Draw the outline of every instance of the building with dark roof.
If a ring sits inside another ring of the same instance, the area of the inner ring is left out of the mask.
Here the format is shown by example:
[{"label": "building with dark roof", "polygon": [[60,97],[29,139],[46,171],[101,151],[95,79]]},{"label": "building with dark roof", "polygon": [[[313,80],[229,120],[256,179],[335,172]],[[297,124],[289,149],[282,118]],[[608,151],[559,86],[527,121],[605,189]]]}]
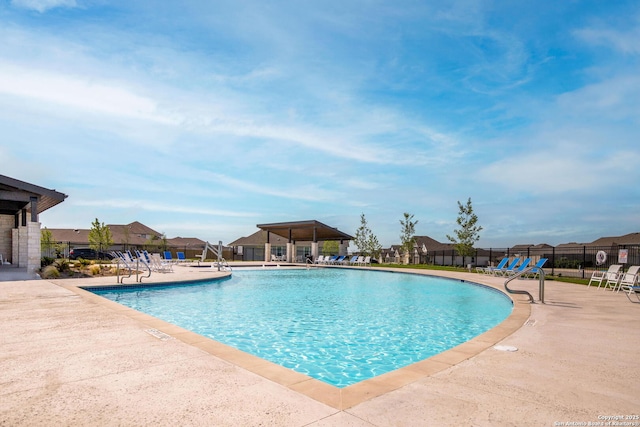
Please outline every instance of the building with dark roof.
[{"label": "building with dark roof", "polygon": [[2,175],[0,175],[0,250],[1,270],[10,266],[25,269],[28,275],[33,275],[41,267],[40,227],[38,215],[64,201],[67,196],[62,193]]}]

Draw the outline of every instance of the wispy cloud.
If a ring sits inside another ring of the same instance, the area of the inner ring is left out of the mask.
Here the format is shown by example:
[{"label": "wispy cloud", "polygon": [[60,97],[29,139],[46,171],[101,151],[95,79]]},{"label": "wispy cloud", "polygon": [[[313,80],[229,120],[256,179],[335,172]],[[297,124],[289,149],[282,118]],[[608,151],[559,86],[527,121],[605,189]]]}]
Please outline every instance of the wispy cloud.
[{"label": "wispy cloud", "polygon": [[[301,218],[334,219],[355,230],[364,211],[384,244],[397,243],[402,212],[412,212],[420,222],[417,232],[443,241],[455,222],[456,202],[471,196],[491,239],[514,243],[520,238],[547,240],[544,236],[580,240],[587,229],[613,234],[610,208],[625,200],[625,212],[639,209],[631,187],[619,183],[639,180],[637,136],[640,99],[638,71],[638,7],[629,1],[608,5],[605,20],[599,10],[581,2],[559,3],[552,14],[534,5],[521,8],[467,0],[451,2],[405,2],[400,6],[379,0],[304,4],[259,1],[174,3],[116,2],[93,7],[93,2],[14,0],[0,17],[0,170],[46,186],[48,181],[71,197],[42,218],[63,222],[97,217],[109,223],[140,221],[159,225],[168,233],[208,233],[201,238],[229,241],[252,232],[255,223]],[[621,215],[628,230],[640,227],[640,218]],[[584,204],[595,191],[602,201],[585,212]]]},{"label": "wispy cloud", "polygon": [[229,211],[213,209],[205,209],[192,206],[184,206],[158,203],[154,201],[148,200],[114,199],[102,199],[98,200],[84,200],[72,202],[75,206],[93,207],[115,209],[129,209],[134,208],[137,210],[145,210],[154,212],[175,213],[181,213],[195,215],[222,216],[223,217],[254,217],[258,214],[244,211]]},{"label": "wispy cloud", "polygon": [[45,12],[51,9],[60,7],[71,8],[77,7],[77,3],[76,0],[11,0],[11,4],[14,6],[27,9],[35,10],[41,13]]},{"label": "wispy cloud", "polygon": [[597,27],[583,28],[575,30],[574,34],[580,39],[591,45],[615,50],[628,55],[636,55],[640,54],[640,46],[637,41],[640,39],[640,18],[635,20],[635,25],[629,29],[612,28],[607,25],[601,25]]}]

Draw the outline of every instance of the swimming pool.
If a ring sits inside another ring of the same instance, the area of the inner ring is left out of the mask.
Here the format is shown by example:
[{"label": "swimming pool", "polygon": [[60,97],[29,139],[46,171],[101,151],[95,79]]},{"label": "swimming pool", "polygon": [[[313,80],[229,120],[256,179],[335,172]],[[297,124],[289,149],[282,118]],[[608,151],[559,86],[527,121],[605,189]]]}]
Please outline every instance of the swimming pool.
[{"label": "swimming pool", "polygon": [[282,269],[235,270],[231,279],[185,284],[109,289],[89,288],[92,292],[168,322],[341,388],[411,364],[447,350],[472,338],[499,324],[512,312],[512,301],[501,292],[482,286],[456,280],[427,276],[364,270],[315,268],[310,270]]}]

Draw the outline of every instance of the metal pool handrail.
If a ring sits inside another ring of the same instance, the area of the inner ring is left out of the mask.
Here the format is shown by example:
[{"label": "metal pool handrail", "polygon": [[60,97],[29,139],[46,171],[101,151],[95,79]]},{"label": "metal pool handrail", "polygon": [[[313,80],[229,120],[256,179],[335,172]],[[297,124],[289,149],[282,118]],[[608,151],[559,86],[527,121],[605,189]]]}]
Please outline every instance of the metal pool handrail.
[{"label": "metal pool handrail", "polygon": [[517,273],[510,277],[505,281],[504,286],[507,291],[512,294],[524,294],[528,295],[531,303],[535,303],[534,298],[528,291],[522,290],[513,290],[508,287],[508,283],[517,278],[523,275],[532,271],[537,268],[539,269],[539,298],[540,302],[544,304],[544,285],[545,273],[543,269],[535,266],[531,266]]}]

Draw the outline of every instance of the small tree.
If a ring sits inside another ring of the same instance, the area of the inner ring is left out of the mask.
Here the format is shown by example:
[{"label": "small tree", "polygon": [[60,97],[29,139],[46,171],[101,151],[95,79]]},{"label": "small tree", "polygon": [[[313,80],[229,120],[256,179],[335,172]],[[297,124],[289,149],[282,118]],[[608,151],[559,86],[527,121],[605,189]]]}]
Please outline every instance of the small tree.
[{"label": "small tree", "polygon": [[448,235],[446,236],[448,240],[454,243],[454,247],[459,256],[462,256],[464,265],[466,257],[473,256],[474,252],[474,243],[480,239],[479,233],[483,228],[477,225],[478,218],[473,211],[471,199],[469,197],[466,205],[464,205],[458,201],[459,211],[457,222],[459,229],[454,230],[455,237]]},{"label": "small tree", "polygon": [[369,227],[364,213],[361,213],[361,224],[356,233],[354,239],[354,243],[358,248],[361,254],[365,256],[370,256],[374,258],[379,257],[382,248],[376,236],[372,232]]},{"label": "small tree", "polygon": [[334,241],[328,240],[330,241],[324,241],[322,247],[322,251],[323,255],[333,255],[338,254],[339,250],[339,243],[338,241]]},{"label": "small tree", "polygon": [[105,250],[113,245],[113,240],[111,232],[108,226],[103,223],[99,222],[97,217],[92,224],[88,237],[89,243],[89,247],[97,251]]},{"label": "small tree", "polygon": [[52,258],[54,253],[57,257],[59,252],[61,252],[61,248],[59,244],[55,241],[52,234],[46,227],[41,230],[41,237],[40,241],[42,256],[50,257]]},{"label": "small tree", "polygon": [[163,233],[159,236],[154,235],[148,238],[145,243],[145,247],[150,251],[166,251],[168,248],[168,242],[165,234]]},{"label": "small tree", "polygon": [[401,247],[404,255],[405,263],[409,264],[408,263],[409,257],[411,252],[414,248],[416,240],[415,239],[415,227],[419,221],[413,221],[414,214],[404,213],[404,219],[400,220],[401,228],[401,233],[400,237],[401,243]]}]

